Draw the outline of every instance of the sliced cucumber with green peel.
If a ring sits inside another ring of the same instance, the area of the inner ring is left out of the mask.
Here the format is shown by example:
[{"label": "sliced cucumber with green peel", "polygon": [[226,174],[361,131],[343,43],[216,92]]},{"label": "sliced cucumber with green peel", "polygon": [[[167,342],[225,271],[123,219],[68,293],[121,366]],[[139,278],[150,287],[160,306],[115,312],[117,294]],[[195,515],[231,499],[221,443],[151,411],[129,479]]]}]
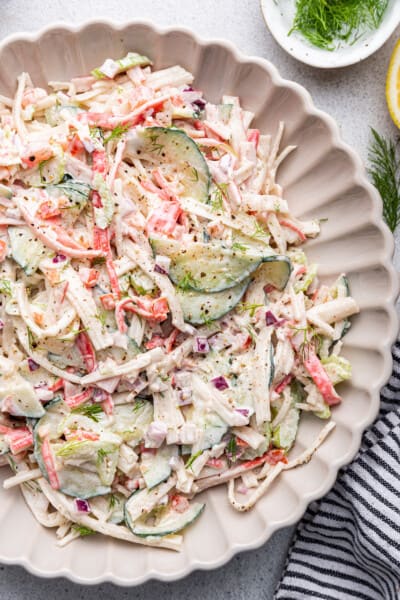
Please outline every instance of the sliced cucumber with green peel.
[{"label": "sliced cucumber with green peel", "polygon": [[283,421],[274,429],[272,437],[272,443],[277,447],[285,449],[286,451],[290,449],[296,439],[300,416],[300,410],[293,406],[292,406],[287,413]]},{"label": "sliced cucumber with green peel", "polygon": [[46,188],[49,194],[54,197],[65,196],[69,199],[69,205],[64,208],[76,208],[81,211],[86,205],[88,201],[91,188],[90,184],[73,179],[70,175],[65,175],[62,181],[55,184],[47,185]]},{"label": "sliced cucumber with green peel", "polygon": [[162,170],[167,168],[169,173],[173,172],[179,174],[179,180],[184,189],[184,197],[190,197],[202,202],[207,202],[211,177],[204,157],[196,143],[183,131],[176,128],[148,127],[133,135],[127,135],[127,142],[125,156],[133,159],[145,157],[144,155],[154,156],[160,162]]},{"label": "sliced cucumber with green peel", "polygon": [[138,398],[135,403],[114,406],[114,422],[111,428],[113,432],[118,435],[131,446],[138,444],[144,437],[145,432],[150,424],[153,420],[153,404],[149,401]]},{"label": "sliced cucumber with green peel", "polygon": [[197,502],[189,506],[189,507],[185,512],[181,513],[171,509],[155,524],[149,524],[145,521],[141,520],[135,522],[131,528],[132,532],[139,537],[149,537],[147,536],[161,537],[178,532],[185,528],[195,521],[201,514],[204,509],[205,505]]},{"label": "sliced cucumber with green peel", "polygon": [[57,472],[57,474],[60,484],[60,491],[69,496],[75,497],[83,499],[88,499],[110,493],[111,490],[110,485],[104,485],[99,477],[97,473],[86,470],[70,467],[64,468]]},{"label": "sliced cucumber with green peel", "polygon": [[[331,288],[331,292],[334,298],[342,298],[350,296],[350,288],[348,278],[342,274],[338,278],[335,283]],[[338,322],[334,325],[335,333],[334,337],[334,341],[337,341],[343,338],[347,333],[351,327],[351,322],[348,318]]]},{"label": "sliced cucumber with green peel", "polygon": [[[40,469],[47,480],[49,479],[46,463],[42,456],[43,439],[49,440],[60,486],[60,491],[67,495],[84,499],[106,494],[111,491],[111,484],[114,478],[119,455],[118,446],[109,442],[99,440],[93,441],[89,440],[64,442],[60,437],[59,428],[60,424],[69,415],[69,408],[62,402],[58,402],[48,408],[47,412],[39,421],[34,430],[34,454]],[[65,464],[64,460],[75,461],[76,464]]]},{"label": "sliced cucumber with green peel", "polygon": [[141,455],[141,463],[140,468],[147,487],[149,489],[151,489],[167,479],[171,473],[170,461],[172,457],[177,455],[177,446],[165,446],[158,449],[156,454],[149,452],[143,452]]},{"label": "sliced cucumber with green peel", "polygon": [[125,520],[128,527],[132,530],[135,523],[146,515],[148,515],[158,506],[160,502],[171,490],[175,484],[175,479],[171,479],[149,490],[148,488],[140,489],[132,493],[125,504]]},{"label": "sliced cucumber with green peel", "polygon": [[9,378],[5,377],[0,377],[0,403],[7,398],[9,405],[8,411],[15,417],[40,418],[46,413],[42,404],[39,400],[32,385],[19,374],[15,374],[14,376]]},{"label": "sliced cucumber with green peel", "polygon": [[265,257],[262,264],[257,272],[257,277],[264,281],[266,285],[269,284],[281,291],[285,288],[288,282],[292,269],[291,261],[285,255],[277,255],[275,256]]},{"label": "sliced cucumber with green peel", "polygon": [[204,431],[201,442],[200,449],[205,450],[211,448],[215,445],[220,443],[222,438],[228,430],[228,427],[224,421],[215,413],[211,413],[205,416],[203,423],[197,421],[197,423],[201,428],[202,424],[204,427]]},{"label": "sliced cucumber with green peel", "polygon": [[220,292],[207,294],[189,290],[176,289],[177,296],[182,308],[185,321],[194,325],[200,325],[220,318],[232,310],[240,301],[246,291],[250,280],[246,279],[236,286]]},{"label": "sliced cucumber with green peel", "polygon": [[29,228],[25,227],[8,227],[8,233],[10,241],[11,251],[13,259],[22,267],[27,275],[31,275],[36,272],[41,261],[48,253],[48,251],[42,242],[35,237]]},{"label": "sliced cucumber with green peel", "polygon": [[192,289],[199,292],[216,293],[233,287],[245,280],[260,267],[260,275],[267,285],[269,283],[282,290],[286,285],[291,272],[291,262],[287,257],[275,254],[266,247],[263,252],[255,252],[250,248],[246,250],[224,247],[220,244],[193,242],[185,248],[178,242],[154,237],[151,241],[153,249],[156,254],[163,254],[171,259],[169,275],[174,284],[183,289]]}]

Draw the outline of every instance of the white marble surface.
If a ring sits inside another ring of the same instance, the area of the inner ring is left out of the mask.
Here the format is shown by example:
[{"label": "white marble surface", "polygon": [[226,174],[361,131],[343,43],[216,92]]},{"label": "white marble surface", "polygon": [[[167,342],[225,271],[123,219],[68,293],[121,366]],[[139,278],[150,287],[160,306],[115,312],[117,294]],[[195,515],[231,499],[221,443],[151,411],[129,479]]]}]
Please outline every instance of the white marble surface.
[{"label": "white marble surface", "polygon": [[[398,135],[390,120],[385,106],[384,86],[387,64],[397,34],[377,53],[362,64],[336,71],[319,71],[301,64],[287,55],[278,47],[265,27],[258,0],[11,0],[0,0],[0,37],[19,31],[36,30],[54,21],[79,22],[95,17],[108,17],[118,21],[140,18],[149,19],[160,25],[186,25],[203,37],[226,38],[236,44],[243,53],[265,57],[275,64],[283,76],[304,85],[311,93],[317,106],[331,114],[338,122],[344,138],[366,160],[370,125],[385,134]],[[39,580],[18,567],[0,567],[0,600],[7,600],[104,600],[153,600],[163,596],[176,600],[228,600],[272,600],[274,588],[282,570],[292,529],[279,531],[263,548],[236,557],[227,566],[212,572],[196,572],[184,580],[171,584],[152,582],[133,589],[121,589],[108,585],[86,588],[72,584],[65,580]],[[397,251],[396,264],[400,268],[400,257]]]}]

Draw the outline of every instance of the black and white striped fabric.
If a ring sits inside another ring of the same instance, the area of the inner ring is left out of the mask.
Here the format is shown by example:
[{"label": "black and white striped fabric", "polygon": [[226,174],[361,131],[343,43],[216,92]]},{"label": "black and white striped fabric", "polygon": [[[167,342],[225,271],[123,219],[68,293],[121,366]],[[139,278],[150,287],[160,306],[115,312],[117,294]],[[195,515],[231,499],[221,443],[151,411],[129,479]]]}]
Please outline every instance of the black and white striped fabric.
[{"label": "black and white striped fabric", "polygon": [[360,451],[352,463],[340,471],[338,479],[332,490],[321,500],[311,504],[298,527],[291,545],[283,575],[274,596],[275,600],[348,600],[354,598],[369,600],[400,600],[400,340],[392,348],[394,362],[392,377],[381,393],[381,410],[378,418],[371,428],[365,433]]}]

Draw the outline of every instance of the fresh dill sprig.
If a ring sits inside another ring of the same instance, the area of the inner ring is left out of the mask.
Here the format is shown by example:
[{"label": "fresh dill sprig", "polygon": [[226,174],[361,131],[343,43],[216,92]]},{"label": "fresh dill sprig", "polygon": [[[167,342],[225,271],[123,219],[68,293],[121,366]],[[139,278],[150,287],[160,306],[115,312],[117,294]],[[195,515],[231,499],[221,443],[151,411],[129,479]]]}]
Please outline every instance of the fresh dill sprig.
[{"label": "fresh dill sprig", "polygon": [[101,462],[111,453],[101,448],[97,451],[97,458],[99,462]]},{"label": "fresh dill sprig", "polygon": [[112,140],[118,140],[127,132],[129,128],[128,124],[123,125],[119,124],[111,131],[109,135],[104,138],[104,143],[107,143]]},{"label": "fresh dill sprig", "polygon": [[72,413],[81,414],[91,419],[96,422],[100,422],[98,417],[104,412],[100,404],[85,404],[75,408],[71,411]]},{"label": "fresh dill sprig", "polygon": [[177,284],[177,288],[178,287],[184,291],[187,291],[196,287],[197,287],[197,283],[193,276],[190,272],[187,272],[179,281]]},{"label": "fresh dill sprig", "polygon": [[203,326],[208,327],[213,323],[213,319],[209,317],[205,311],[201,311],[200,314],[200,318]]},{"label": "fresh dill sprig", "polygon": [[224,209],[224,199],[227,200],[228,198],[227,194],[228,184],[226,183],[218,183],[220,184],[215,183],[215,190],[211,193],[210,200],[211,206],[214,211],[219,212]]},{"label": "fresh dill sprig", "polygon": [[76,336],[80,334],[81,333],[88,331],[89,328],[85,327],[86,328],[77,329],[69,331],[69,335],[67,337],[63,337],[55,338],[59,341],[69,341],[71,340],[71,336]]},{"label": "fresh dill sprig", "polygon": [[94,316],[100,323],[103,328],[106,326],[107,320],[107,312],[104,310],[99,310]]},{"label": "fresh dill sprig", "polygon": [[0,293],[11,297],[12,295],[12,290],[11,283],[10,279],[4,278],[0,278]]},{"label": "fresh dill sprig", "polygon": [[238,449],[236,437],[232,435],[226,447],[226,454],[231,463],[235,463],[237,459]]},{"label": "fresh dill sprig", "polygon": [[190,170],[191,176],[192,174],[191,181],[196,182],[200,181],[199,180],[199,175],[198,171],[195,167],[191,167]]},{"label": "fresh dill sprig", "polygon": [[248,311],[251,318],[252,317],[254,316],[257,309],[265,306],[263,304],[251,303],[245,304],[247,303],[240,303],[238,306],[238,311],[243,313],[244,312]]},{"label": "fresh dill sprig", "polygon": [[232,250],[237,250],[243,252],[248,252],[246,251],[250,248],[249,247],[245,245],[238,242],[234,242],[232,245]]},{"label": "fresh dill sprig", "polygon": [[375,129],[371,128],[373,139],[369,147],[369,160],[370,164],[369,173],[375,186],[381,195],[383,206],[383,216],[387,224],[393,233],[400,222],[400,155],[398,151],[398,141],[397,143],[391,139],[386,139],[378,133]]},{"label": "fresh dill sprig", "polygon": [[110,510],[114,509],[117,504],[120,504],[121,501],[120,500],[116,495],[112,494],[111,493],[109,500],[109,508]]},{"label": "fresh dill sprig", "polygon": [[150,152],[153,152],[159,155],[161,154],[164,148],[164,145],[158,142],[159,134],[151,134],[148,136],[151,142],[151,146],[149,149]]},{"label": "fresh dill sprig", "polygon": [[198,451],[198,452],[191,456],[185,464],[185,468],[187,469],[191,467],[196,459],[201,455],[203,451],[201,450]]},{"label": "fresh dill sprig", "polygon": [[354,44],[365,31],[377,29],[380,25],[390,0],[296,0],[296,11],[293,25],[288,35],[295,31],[299,32],[313,45],[326,50],[332,51],[338,48],[341,42]]},{"label": "fresh dill sprig", "polygon": [[72,524],[72,529],[77,532],[78,532],[81,537],[83,537],[95,534],[96,532],[93,530],[89,528],[78,524],[74,524],[73,526]]},{"label": "fresh dill sprig", "polygon": [[264,239],[269,236],[268,231],[256,220],[255,219],[254,230],[252,233],[249,237],[257,239]]},{"label": "fresh dill sprig", "polygon": [[134,404],[132,410],[134,413],[138,411],[145,406],[145,401],[141,399],[137,399]]}]

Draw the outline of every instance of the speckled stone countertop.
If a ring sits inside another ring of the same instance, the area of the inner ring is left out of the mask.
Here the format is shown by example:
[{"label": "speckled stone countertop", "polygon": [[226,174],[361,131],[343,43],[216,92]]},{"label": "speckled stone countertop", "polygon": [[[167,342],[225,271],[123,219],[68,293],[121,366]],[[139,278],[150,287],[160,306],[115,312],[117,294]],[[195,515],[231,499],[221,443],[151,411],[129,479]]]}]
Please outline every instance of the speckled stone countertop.
[{"label": "speckled stone countertop", "polygon": [[[382,133],[395,135],[396,131],[387,114],[384,95],[384,83],[389,57],[396,35],[376,54],[359,65],[329,72],[320,71],[299,63],[287,55],[274,41],[264,24],[258,0],[113,0],[1,0],[0,38],[15,32],[36,30],[54,21],[78,22],[95,17],[109,17],[117,21],[139,18],[152,20],[158,25],[182,25],[191,28],[202,37],[227,38],[246,54],[265,57],[274,63],[284,77],[295,80],[309,90],[317,106],[331,114],[338,122],[344,139],[366,160],[370,125]],[[64,579],[40,580],[19,567],[0,566],[0,600],[155,600],[166,597],[175,600],[272,600],[274,589],[282,571],[293,528],[288,528],[278,532],[260,549],[236,556],[229,564],[215,571],[195,573],[176,583],[151,582],[136,588],[120,589],[109,584],[87,588],[73,584]],[[397,239],[396,266],[400,267],[399,239]]]}]

